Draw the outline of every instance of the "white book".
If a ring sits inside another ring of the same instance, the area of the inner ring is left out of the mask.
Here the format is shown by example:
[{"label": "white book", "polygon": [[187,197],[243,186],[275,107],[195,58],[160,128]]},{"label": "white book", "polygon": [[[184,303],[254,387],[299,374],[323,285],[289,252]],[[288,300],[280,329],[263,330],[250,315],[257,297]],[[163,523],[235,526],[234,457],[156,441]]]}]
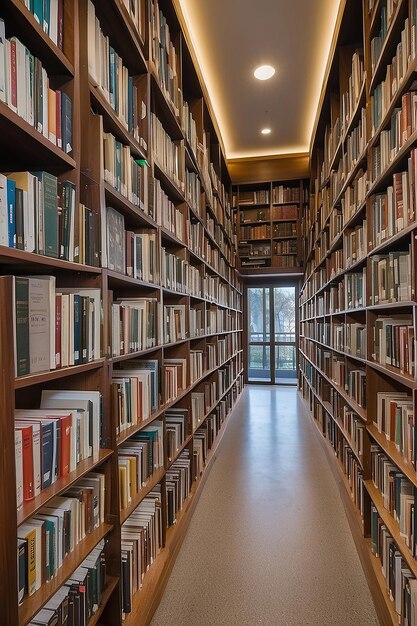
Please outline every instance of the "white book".
[{"label": "white book", "polygon": [[96,25],[95,8],[91,0],[89,0],[87,10],[87,18],[88,40],[87,44],[88,50],[88,68],[89,76],[90,80],[95,87],[98,84],[96,67],[97,63],[96,54]]},{"label": "white book", "polygon": [[50,17],[49,32],[49,36],[56,46],[58,42],[58,0],[50,0]]},{"label": "white book", "polygon": [[91,441],[93,457],[98,458],[100,446],[101,418],[101,406],[102,400],[101,393],[97,391],[65,390],[42,390],[41,407],[55,408],[84,409],[85,407],[81,405],[83,400],[92,402],[92,441]]},{"label": "white book", "polygon": [[16,48],[16,71],[17,93],[17,114],[27,121],[27,104],[26,81],[26,48],[16,37],[12,37],[9,41],[15,42]]},{"label": "white book", "polygon": [[[55,306],[55,291],[56,281],[55,276],[37,276],[30,278],[29,285],[29,315],[30,325],[29,329],[30,333],[29,339],[31,362],[31,373],[37,371],[52,370],[56,368],[55,347],[55,319],[56,315]],[[32,316],[32,304],[36,317]],[[34,370],[32,372],[32,358]],[[48,350],[48,357],[45,356]]]},{"label": "white book", "polygon": [[49,130],[48,103],[49,83],[49,79],[46,70],[42,67],[42,95],[43,93],[42,102],[42,106],[43,110],[42,115],[43,123],[42,128],[42,132],[45,137],[49,139]]}]

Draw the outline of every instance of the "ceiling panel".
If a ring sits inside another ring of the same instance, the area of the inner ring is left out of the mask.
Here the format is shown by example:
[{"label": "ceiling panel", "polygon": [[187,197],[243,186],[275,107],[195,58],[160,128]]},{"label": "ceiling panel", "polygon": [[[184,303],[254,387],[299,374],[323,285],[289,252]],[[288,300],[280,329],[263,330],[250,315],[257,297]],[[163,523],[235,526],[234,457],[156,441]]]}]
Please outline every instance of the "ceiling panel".
[{"label": "ceiling panel", "polygon": [[[212,103],[222,135],[228,158],[233,158],[306,152],[307,153],[340,0],[212,0],[179,0],[189,33]],[[268,81],[259,81],[253,78],[253,70],[261,64],[270,64],[276,68],[276,75]],[[260,128],[269,126],[273,132],[268,136],[260,135]]]}]

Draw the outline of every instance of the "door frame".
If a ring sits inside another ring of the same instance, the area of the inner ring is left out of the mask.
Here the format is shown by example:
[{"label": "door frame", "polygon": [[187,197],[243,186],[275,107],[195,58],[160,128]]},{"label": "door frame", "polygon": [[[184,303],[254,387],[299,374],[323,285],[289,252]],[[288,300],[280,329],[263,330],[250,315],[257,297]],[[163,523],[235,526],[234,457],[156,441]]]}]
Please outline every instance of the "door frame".
[{"label": "door frame", "polygon": [[[245,280],[243,298],[243,323],[244,327],[243,340],[244,362],[244,383],[246,384],[288,386],[284,383],[275,383],[275,316],[271,314],[274,310],[274,305],[273,288],[282,286],[295,287],[295,317],[296,339],[295,343],[296,351],[296,374],[294,381],[291,385],[297,387],[298,383],[299,357],[299,294],[301,283],[299,278],[288,276],[278,276],[265,278],[257,277],[249,277]],[[248,374],[249,340],[248,293],[248,289],[254,287],[269,288],[270,308],[271,317],[270,320],[270,363],[271,381],[248,381]]]}]

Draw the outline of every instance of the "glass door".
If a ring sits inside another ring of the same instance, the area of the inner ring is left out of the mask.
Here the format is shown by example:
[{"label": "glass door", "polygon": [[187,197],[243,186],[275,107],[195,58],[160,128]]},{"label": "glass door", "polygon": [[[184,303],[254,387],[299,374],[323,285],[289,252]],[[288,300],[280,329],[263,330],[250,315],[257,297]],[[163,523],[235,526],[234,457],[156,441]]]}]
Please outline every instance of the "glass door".
[{"label": "glass door", "polygon": [[271,346],[270,317],[270,289],[262,287],[249,287],[247,293],[248,315],[248,381],[253,382],[272,383],[271,370]]},{"label": "glass door", "polygon": [[247,287],[247,347],[247,378],[249,383],[290,384],[297,384],[297,309],[296,305],[297,289],[294,285],[282,284],[273,286]]},{"label": "glass door", "polygon": [[279,286],[273,288],[274,332],[274,382],[278,384],[297,384],[297,337],[296,330],[297,326],[296,313],[296,288],[293,286]]}]

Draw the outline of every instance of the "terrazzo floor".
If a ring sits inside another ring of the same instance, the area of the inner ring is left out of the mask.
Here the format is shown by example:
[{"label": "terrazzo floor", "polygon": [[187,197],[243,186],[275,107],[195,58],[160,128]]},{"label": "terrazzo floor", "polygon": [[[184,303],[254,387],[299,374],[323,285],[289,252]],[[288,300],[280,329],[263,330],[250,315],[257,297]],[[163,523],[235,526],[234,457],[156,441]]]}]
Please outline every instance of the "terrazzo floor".
[{"label": "terrazzo floor", "polygon": [[379,623],[354,544],[338,490],[324,453],[295,388],[247,386],[235,409],[197,507],[159,607],[154,616],[151,626],[314,626],[371,626]]}]

